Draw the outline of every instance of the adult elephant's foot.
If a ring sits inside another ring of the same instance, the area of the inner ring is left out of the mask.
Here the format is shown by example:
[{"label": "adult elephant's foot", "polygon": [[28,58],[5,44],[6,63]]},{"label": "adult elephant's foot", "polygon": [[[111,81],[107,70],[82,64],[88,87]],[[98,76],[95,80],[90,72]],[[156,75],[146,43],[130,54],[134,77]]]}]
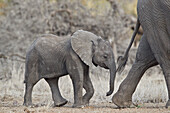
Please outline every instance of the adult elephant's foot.
[{"label": "adult elephant's foot", "polygon": [[170,106],[170,100],[168,100],[168,102],[166,104],[166,108],[168,108],[169,110]]},{"label": "adult elephant's foot", "polygon": [[65,103],[66,105],[68,101],[65,99],[60,100],[62,101],[54,102],[54,106],[56,107],[60,107],[65,105]]},{"label": "adult elephant's foot", "polygon": [[132,96],[130,95],[131,96],[126,96],[122,93],[117,92],[113,97],[112,100],[112,102],[120,108],[127,108],[131,107],[135,107],[137,106],[132,103]]}]

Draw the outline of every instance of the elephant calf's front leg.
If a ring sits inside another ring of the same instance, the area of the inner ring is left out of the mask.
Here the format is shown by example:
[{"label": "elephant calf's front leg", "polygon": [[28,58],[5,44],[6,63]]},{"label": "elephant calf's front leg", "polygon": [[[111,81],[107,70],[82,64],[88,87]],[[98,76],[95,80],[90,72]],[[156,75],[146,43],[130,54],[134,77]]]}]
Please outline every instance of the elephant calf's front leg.
[{"label": "elephant calf's front leg", "polygon": [[71,77],[74,89],[74,103],[73,107],[82,107],[82,97],[83,83],[83,78],[81,79],[80,80],[80,76],[76,76],[76,78],[73,74],[74,77],[73,78],[71,74],[70,77]]},{"label": "elephant calf's front leg", "polygon": [[83,83],[84,75],[83,77],[84,73],[84,67],[85,65],[79,57],[73,52],[71,55],[71,57],[68,61],[67,59],[66,65],[67,64],[66,66],[68,74],[69,74],[73,84],[74,92],[74,103],[73,107],[82,107],[83,103],[82,101],[83,89]]},{"label": "elephant calf's front leg", "polygon": [[94,93],[94,89],[91,81],[89,75],[89,67],[86,67],[84,71],[84,75],[83,86],[86,91],[86,93],[83,97],[83,104],[85,105],[89,104],[89,101],[92,97]]}]

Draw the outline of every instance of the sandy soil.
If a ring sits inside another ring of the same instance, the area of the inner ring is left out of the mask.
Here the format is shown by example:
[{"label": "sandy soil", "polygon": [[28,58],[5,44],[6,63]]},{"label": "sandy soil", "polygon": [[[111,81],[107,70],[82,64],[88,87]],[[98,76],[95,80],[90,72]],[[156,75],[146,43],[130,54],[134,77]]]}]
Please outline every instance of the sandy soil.
[{"label": "sandy soil", "polygon": [[83,108],[72,108],[72,103],[69,102],[69,103],[62,107],[53,107],[52,104],[47,104],[43,105],[39,103],[40,97],[38,97],[33,100],[36,104],[39,107],[32,108],[26,107],[22,105],[23,100],[24,99],[19,97],[15,98],[11,96],[3,96],[5,97],[0,97],[0,113],[11,113],[15,112],[17,113],[21,112],[30,113],[34,113],[38,112],[49,113],[53,112],[60,113],[114,113],[112,112],[117,113],[170,113],[170,108],[165,108],[165,103],[145,103],[137,105],[140,107],[132,108],[119,109],[112,103],[95,103],[91,102],[90,105]]}]

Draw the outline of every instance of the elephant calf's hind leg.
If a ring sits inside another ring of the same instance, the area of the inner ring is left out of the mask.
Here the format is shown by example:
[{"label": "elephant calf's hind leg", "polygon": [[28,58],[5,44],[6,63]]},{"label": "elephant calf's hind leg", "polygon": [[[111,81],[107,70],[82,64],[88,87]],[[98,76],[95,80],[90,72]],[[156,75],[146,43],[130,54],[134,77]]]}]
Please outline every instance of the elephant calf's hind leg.
[{"label": "elephant calf's hind leg", "polygon": [[29,78],[28,79],[25,83],[25,91],[24,100],[24,104],[22,104],[29,107],[33,107],[32,100],[32,92],[34,85],[40,80],[38,79],[31,79],[31,77]]},{"label": "elephant calf's hind leg", "polygon": [[54,101],[54,106],[59,107],[65,105],[68,101],[62,97],[60,91],[59,92],[58,82],[58,78],[54,78],[50,79],[45,79],[49,85],[51,89],[52,93],[52,97]]},{"label": "elephant calf's hind leg", "polygon": [[31,108],[32,104],[32,90],[34,85],[32,84],[26,83],[26,84],[25,88],[26,86],[25,91],[24,100],[24,104],[22,104],[28,107],[29,105]]},{"label": "elephant calf's hind leg", "polygon": [[[25,80],[25,90],[24,101],[23,105],[31,107],[33,107],[32,102],[32,92],[34,85],[40,80],[37,78],[33,78],[33,75],[37,75],[34,73],[34,70],[33,73],[29,74],[27,80]],[[27,70],[25,71],[27,72]],[[29,73],[25,73],[27,74]]]}]

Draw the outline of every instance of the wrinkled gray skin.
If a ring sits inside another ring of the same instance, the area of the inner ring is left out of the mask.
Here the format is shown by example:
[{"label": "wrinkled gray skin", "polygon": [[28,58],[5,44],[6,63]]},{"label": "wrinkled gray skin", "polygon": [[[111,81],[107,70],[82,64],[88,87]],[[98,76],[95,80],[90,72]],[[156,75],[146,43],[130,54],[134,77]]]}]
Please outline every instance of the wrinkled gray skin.
[{"label": "wrinkled gray skin", "polygon": [[[54,101],[54,106],[61,106],[66,104],[67,100],[62,97],[59,90],[58,83],[59,77],[69,74],[73,84],[74,90],[74,103],[73,107],[80,107],[89,103],[89,101],[93,95],[94,91],[89,75],[89,67],[93,64],[97,66],[98,65],[105,68],[110,70],[110,91],[106,94],[109,95],[113,92],[114,88],[114,81],[116,72],[116,68],[114,60],[114,56],[110,44],[101,38],[89,32],[81,30],[76,31],[71,37],[65,38],[61,38],[54,35],[45,35],[35,40],[27,52],[26,61],[25,81],[26,89],[25,87],[24,106],[32,106],[32,91],[33,87],[40,79],[44,78],[50,86],[52,93],[52,97]],[[86,94],[82,97],[82,92],[83,88],[86,90]]]},{"label": "wrinkled gray skin", "polygon": [[138,12],[138,21],[136,27],[136,29],[134,33],[130,44],[124,56],[125,57],[119,57],[118,61],[119,65],[118,70],[120,72],[125,65],[128,57],[128,53],[135,36],[138,30],[140,25],[141,25],[144,31],[144,33],[140,42],[136,56],[136,60],[125,79],[121,84],[117,92],[113,97],[112,100],[117,106],[122,107],[130,107],[132,104],[132,96],[139,82],[145,71],[151,67],[159,64],[162,69],[165,79],[167,87],[168,93],[168,101],[166,105],[166,107],[170,107],[170,0],[138,0],[137,10]]}]

